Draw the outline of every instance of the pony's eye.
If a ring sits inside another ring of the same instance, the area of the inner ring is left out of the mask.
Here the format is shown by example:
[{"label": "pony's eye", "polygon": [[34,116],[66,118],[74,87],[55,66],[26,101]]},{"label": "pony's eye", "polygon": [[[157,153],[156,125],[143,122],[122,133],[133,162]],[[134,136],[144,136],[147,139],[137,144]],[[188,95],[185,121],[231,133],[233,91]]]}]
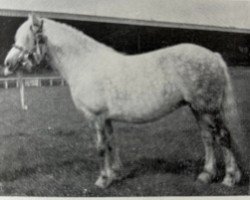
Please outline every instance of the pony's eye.
[{"label": "pony's eye", "polygon": [[43,37],[42,36],[38,36],[37,40],[38,44],[42,44],[46,42],[45,41]]},{"label": "pony's eye", "polygon": [[30,26],[30,31],[33,33],[34,32],[32,26]]},{"label": "pony's eye", "polygon": [[44,44],[45,42],[44,38],[41,36],[37,36],[37,37],[34,41],[34,45],[40,44]]},{"label": "pony's eye", "polygon": [[28,54],[27,58],[30,59],[34,58],[33,57],[33,55],[32,54]]}]

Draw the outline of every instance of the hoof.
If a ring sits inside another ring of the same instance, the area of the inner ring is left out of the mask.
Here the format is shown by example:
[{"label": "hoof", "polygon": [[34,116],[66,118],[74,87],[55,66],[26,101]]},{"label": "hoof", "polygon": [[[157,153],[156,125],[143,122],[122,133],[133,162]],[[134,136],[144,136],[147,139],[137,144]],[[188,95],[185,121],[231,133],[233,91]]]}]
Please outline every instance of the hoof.
[{"label": "hoof", "polygon": [[100,176],[95,183],[96,186],[103,189],[106,188],[111,185],[114,181],[118,181],[122,179],[122,176],[118,176],[116,173],[112,173],[110,176],[102,175],[100,175]]},{"label": "hoof", "polygon": [[106,176],[100,176],[95,183],[96,186],[103,189],[108,187],[112,182],[112,179]]},{"label": "hoof", "polygon": [[240,182],[241,178],[241,172],[238,170],[237,172],[233,174],[234,173],[227,173],[222,182],[222,184],[226,186],[231,187],[235,186],[236,184]]},{"label": "hoof", "polygon": [[203,183],[207,184],[211,183],[214,177],[215,176],[211,173],[206,171],[202,171],[204,172],[200,173],[197,179],[199,181]]}]

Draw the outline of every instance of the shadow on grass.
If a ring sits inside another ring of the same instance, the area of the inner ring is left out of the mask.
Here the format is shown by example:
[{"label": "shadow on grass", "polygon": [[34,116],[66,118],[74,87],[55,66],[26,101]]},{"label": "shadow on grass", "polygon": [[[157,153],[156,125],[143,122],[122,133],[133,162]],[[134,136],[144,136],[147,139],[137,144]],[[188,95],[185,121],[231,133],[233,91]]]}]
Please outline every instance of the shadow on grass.
[{"label": "shadow on grass", "polygon": [[[188,159],[184,160],[180,160],[174,159],[167,160],[162,158],[148,158],[144,157],[138,160],[126,163],[125,164],[125,168],[122,180],[136,178],[148,174],[168,174],[185,175],[193,177],[194,181],[198,175],[202,170],[204,163],[203,159],[195,160]],[[90,173],[94,173],[98,171],[98,165],[94,160],[86,159],[75,158],[68,160],[58,161],[54,163],[46,163],[31,167],[25,167],[11,171],[5,171],[0,174],[0,180],[5,181],[13,181],[22,177],[31,176],[36,173],[45,174],[49,174],[54,171],[65,169],[70,171],[73,170],[73,173],[79,175],[84,171],[88,171]],[[224,169],[224,163],[218,163],[218,173],[216,178],[213,182],[221,182],[225,174]],[[242,186],[249,185],[249,178],[244,176],[240,184]],[[73,166],[78,166],[77,171]]]},{"label": "shadow on grass", "polygon": [[146,174],[153,174],[160,173],[164,174],[168,173],[177,174],[198,174],[199,171],[201,171],[203,165],[203,161],[201,160],[196,161],[192,160],[167,160],[160,158],[141,158],[140,160],[128,163],[127,165],[129,169],[129,171],[126,177],[127,178],[132,178],[140,176]]},{"label": "shadow on grass", "polygon": [[[145,174],[166,174],[168,173],[181,175],[181,174],[185,175],[189,175],[195,178],[196,178],[201,171],[202,171],[204,163],[204,159],[194,160],[189,159],[185,160],[168,160],[160,158],[141,158],[140,160],[128,163],[127,165],[128,167],[128,171],[126,174],[123,179],[128,179],[137,177],[141,176]],[[217,175],[215,179],[212,181],[216,182],[220,182],[222,181],[224,176],[225,176],[225,167],[223,163],[219,162],[217,165]],[[245,175],[239,184],[240,186],[244,186],[249,184],[249,177]]]}]

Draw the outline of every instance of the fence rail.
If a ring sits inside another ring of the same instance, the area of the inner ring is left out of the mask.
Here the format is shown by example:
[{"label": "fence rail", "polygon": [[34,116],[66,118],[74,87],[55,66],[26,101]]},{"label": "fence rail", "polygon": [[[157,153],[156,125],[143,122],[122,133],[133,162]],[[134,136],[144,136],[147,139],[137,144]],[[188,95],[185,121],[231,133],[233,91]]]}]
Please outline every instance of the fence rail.
[{"label": "fence rail", "polygon": [[67,85],[67,84],[63,78],[59,76],[49,76],[45,77],[12,77],[0,78],[0,88],[6,89],[11,88],[18,88],[21,82],[22,84],[23,82],[24,87],[46,87],[59,86],[63,86]]}]

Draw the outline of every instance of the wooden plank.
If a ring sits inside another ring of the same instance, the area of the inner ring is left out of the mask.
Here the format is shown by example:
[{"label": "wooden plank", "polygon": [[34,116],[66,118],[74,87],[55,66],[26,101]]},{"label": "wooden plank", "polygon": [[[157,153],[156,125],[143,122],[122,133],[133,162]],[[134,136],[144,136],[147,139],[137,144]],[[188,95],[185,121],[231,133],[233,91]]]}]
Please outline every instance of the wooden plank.
[{"label": "wooden plank", "polygon": [[[48,81],[50,83],[46,86],[54,86],[53,80],[58,80],[59,84],[55,85],[58,86],[65,86],[65,80],[58,76],[55,76],[51,77],[24,77],[22,78],[23,82],[23,85],[26,87],[43,87],[46,85],[42,85],[42,80]],[[6,89],[10,88],[9,87],[9,82],[14,81],[17,88],[19,87],[19,78],[17,77],[8,77],[4,78],[0,78],[0,82],[3,83],[3,87]]]}]

